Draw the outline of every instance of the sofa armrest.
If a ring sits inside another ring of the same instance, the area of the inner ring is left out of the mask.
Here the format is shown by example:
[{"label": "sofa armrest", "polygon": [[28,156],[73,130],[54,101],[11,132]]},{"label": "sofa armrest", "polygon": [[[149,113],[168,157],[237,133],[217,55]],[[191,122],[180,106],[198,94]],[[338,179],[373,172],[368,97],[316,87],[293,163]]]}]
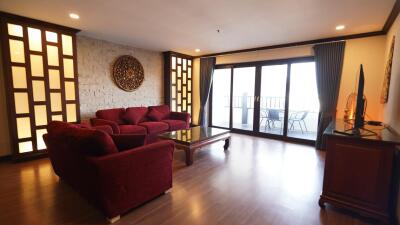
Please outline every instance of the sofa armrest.
[{"label": "sofa armrest", "polygon": [[100,207],[106,216],[111,218],[121,214],[161,194],[172,187],[172,166],[173,160],[174,142],[170,141],[162,141],[126,151],[99,157],[87,157],[88,165],[91,169],[92,176],[89,178],[93,180],[93,190],[96,190],[97,200]]},{"label": "sofa armrest", "polygon": [[112,129],[114,134],[119,134],[120,132],[120,130],[118,124],[112,121],[101,119],[96,118],[92,118],[90,119],[92,126],[101,126],[106,125],[111,126]]},{"label": "sofa armrest", "polygon": [[187,124],[187,128],[188,128],[190,124],[191,116],[189,113],[181,112],[171,112],[170,114],[170,118],[172,119],[181,120],[185,121]]},{"label": "sofa armrest", "polygon": [[119,151],[122,151],[135,148],[142,146],[146,144],[146,135],[142,135],[126,134],[117,134],[115,135],[111,135],[112,138]]}]

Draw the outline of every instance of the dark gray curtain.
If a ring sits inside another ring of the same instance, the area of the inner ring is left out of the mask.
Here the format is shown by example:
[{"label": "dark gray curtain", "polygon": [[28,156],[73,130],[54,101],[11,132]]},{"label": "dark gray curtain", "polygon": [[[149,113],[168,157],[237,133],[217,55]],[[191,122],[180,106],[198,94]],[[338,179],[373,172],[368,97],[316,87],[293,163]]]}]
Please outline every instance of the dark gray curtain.
[{"label": "dark gray curtain", "polygon": [[345,46],[344,40],[339,42],[335,42],[319,44],[315,45],[314,48],[316,68],[316,76],[320,107],[320,111],[318,120],[318,124],[316,144],[316,149],[325,149],[325,140],[322,134],[332,120],[333,121],[336,117],[336,109],[338,98],[343,62]]},{"label": "dark gray curtain", "polygon": [[202,126],[208,126],[206,119],[206,109],[205,111],[206,106],[209,96],[213,78],[213,75],[216,59],[215,57],[211,57],[207,58],[200,58],[200,106],[199,121],[199,125]]}]

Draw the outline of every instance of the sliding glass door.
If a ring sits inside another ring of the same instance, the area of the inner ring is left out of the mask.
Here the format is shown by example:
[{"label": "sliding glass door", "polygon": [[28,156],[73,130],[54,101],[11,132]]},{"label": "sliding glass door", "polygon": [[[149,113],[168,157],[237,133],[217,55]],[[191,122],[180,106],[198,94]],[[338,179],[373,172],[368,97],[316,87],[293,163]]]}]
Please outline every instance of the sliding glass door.
[{"label": "sliding glass door", "polygon": [[288,64],[284,64],[282,65],[278,65],[262,66],[261,75],[261,80],[260,107],[259,132],[274,134],[279,135],[283,135],[284,126],[285,108],[286,102],[285,98],[286,94],[287,72]]},{"label": "sliding glass door", "polygon": [[245,67],[241,68],[233,68],[233,84],[232,107],[232,128],[243,130],[247,130],[252,131],[253,129],[254,102],[255,86],[255,67]]},{"label": "sliding glass door", "polygon": [[212,97],[211,106],[212,110],[211,113],[211,117],[212,125],[225,128],[230,128],[230,100],[231,78],[231,69],[216,69],[213,76],[212,93]]},{"label": "sliding glass door", "polygon": [[250,134],[255,133],[260,135],[271,136],[294,139],[315,140],[318,119],[319,105],[316,83],[315,64],[311,57],[303,58],[260,62],[225,65],[223,67],[215,69],[213,81],[211,103],[211,126],[228,128]]},{"label": "sliding glass door", "polygon": [[287,136],[292,137],[311,140],[315,140],[316,138],[318,121],[319,107],[319,102],[316,83],[315,62],[306,62],[304,63],[295,63],[291,64],[290,83],[288,126]]}]

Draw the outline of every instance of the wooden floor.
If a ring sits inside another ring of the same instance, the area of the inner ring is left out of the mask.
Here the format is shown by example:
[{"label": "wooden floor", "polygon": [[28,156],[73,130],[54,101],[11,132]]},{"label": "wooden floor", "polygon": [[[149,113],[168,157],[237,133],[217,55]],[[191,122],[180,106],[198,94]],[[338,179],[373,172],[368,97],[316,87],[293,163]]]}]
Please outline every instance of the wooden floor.
[{"label": "wooden floor", "polygon": [[[222,141],[196,152],[193,166],[185,167],[183,152],[177,150],[175,154],[174,167],[174,182],[172,192],[164,195],[122,216],[116,225],[163,224],[175,225],[217,224],[308,225],[365,225],[374,223],[366,219],[328,206],[324,211],[319,209],[318,200],[322,185],[324,161],[324,152],[315,151],[313,147],[235,134],[232,138],[230,150],[224,154]],[[91,206],[66,184],[58,181],[52,170],[51,165],[47,158],[34,161],[16,164],[8,163],[0,163],[0,225],[47,224],[107,224],[101,213]]]}]

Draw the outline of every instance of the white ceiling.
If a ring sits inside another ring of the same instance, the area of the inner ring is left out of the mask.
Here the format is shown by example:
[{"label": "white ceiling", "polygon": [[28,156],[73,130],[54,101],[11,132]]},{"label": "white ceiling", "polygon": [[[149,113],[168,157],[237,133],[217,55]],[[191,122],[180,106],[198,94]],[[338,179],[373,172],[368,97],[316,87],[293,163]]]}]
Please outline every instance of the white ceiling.
[{"label": "white ceiling", "polygon": [[[0,0],[0,10],[32,18],[55,23],[80,29],[82,35],[151,50],[162,51],[172,50],[192,55],[196,55],[302,41],[337,36],[381,30],[396,0]],[[68,15],[71,11],[80,14],[80,20],[71,20]],[[339,24],[347,25],[344,31],[336,31],[335,26]],[[201,48],[201,53],[195,53],[194,48]],[[220,34],[215,30],[220,29]]]}]

